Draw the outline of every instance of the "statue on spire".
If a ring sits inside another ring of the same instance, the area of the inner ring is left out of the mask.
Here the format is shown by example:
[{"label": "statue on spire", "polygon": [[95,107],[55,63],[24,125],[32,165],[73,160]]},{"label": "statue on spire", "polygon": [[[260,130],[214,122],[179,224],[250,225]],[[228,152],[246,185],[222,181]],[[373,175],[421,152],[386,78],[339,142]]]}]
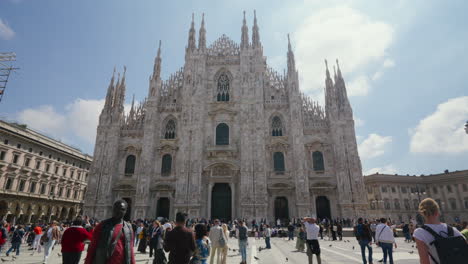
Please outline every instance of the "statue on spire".
[{"label": "statue on spire", "polygon": [[291,47],[290,38],[289,34],[287,35],[288,39],[288,44],[287,61],[288,75],[294,74],[296,71],[295,65],[295,61],[294,54]]},{"label": "statue on spire", "polygon": [[161,60],[162,62],[161,55],[161,41],[160,39],[156,58],[155,58],[153,74],[152,78],[154,79],[158,79],[160,78],[161,70]]},{"label": "statue on spire", "polygon": [[260,41],[259,29],[257,23],[256,12],[254,9],[254,22],[252,36],[252,46],[256,48],[261,46]]},{"label": "statue on spire", "polygon": [[192,13],[192,18],[191,27],[189,31],[189,36],[187,49],[190,51],[192,51],[196,49],[195,34],[194,17],[194,13]]},{"label": "statue on spire", "polygon": [[241,29],[242,33],[241,38],[241,49],[247,49],[249,46],[248,30],[246,21],[245,12],[244,10],[243,12],[243,25]]},{"label": "statue on spire", "polygon": [[199,50],[205,50],[206,48],[206,34],[204,18],[204,12],[202,15],[202,20],[200,29],[199,34],[199,41],[198,46]]}]

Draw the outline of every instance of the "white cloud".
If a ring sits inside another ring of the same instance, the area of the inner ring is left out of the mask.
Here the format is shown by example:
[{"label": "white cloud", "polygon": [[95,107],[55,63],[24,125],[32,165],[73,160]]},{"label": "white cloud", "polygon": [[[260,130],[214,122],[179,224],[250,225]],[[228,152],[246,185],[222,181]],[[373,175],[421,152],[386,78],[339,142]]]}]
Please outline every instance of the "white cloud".
[{"label": "white cloud", "polygon": [[391,68],[395,66],[395,64],[394,60],[388,58],[384,61],[383,66],[385,68]]},{"label": "white cloud", "polygon": [[370,89],[369,79],[365,76],[360,76],[348,83],[347,87],[347,91],[349,96],[363,96],[367,95]]},{"label": "white cloud", "polygon": [[[323,59],[328,58],[332,62],[335,58],[339,58],[341,62],[341,69],[344,74],[356,72],[371,63],[382,63],[387,49],[391,44],[393,39],[394,31],[393,27],[386,23],[374,20],[354,9],[344,6],[338,6],[333,8],[324,8],[304,19],[304,21],[293,35],[297,64],[301,78],[302,89],[308,92],[318,92],[322,90],[324,85],[325,69]],[[355,95],[367,95],[361,87]],[[369,85],[365,88],[369,89]]]},{"label": "white cloud", "polygon": [[383,63],[381,68],[376,72],[374,74],[372,77],[372,80],[375,81],[381,78],[383,74],[385,69],[391,68],[395,66],[395,64],[394,60],[387,58]]},{"label": "white cloud", "polygon": [[3,38],[4,40],[8,40],[12,39],[15,35],[15,33],[11,27],[5,22],[0,18],[0,38]]},{"label": "white cloud", "polygon": [[392,164],[381,167],[372,168],[362,173],[365,175],[369,175],[377,173],[384,174],[393,174],[397,173],[397,169],[392,165],[390,165]]},{"label": "white cloud", "polygon": [[468,118],[468,96],[462,96],[464,97],[453,98],[445,102],[438,105],[436,111],[423,119],[419,123],[415,128],[410,131],[411,136],[410,151],[414,153],[459,153],[468,151],[468,136],[464,130],[465,123]]},{"label": "white cloud", "polygon": [[45,105],[34,108],[25,109],[17,114],[17,120],[22,123],[26,124],[30,127],[46,133],[54,137],[63,140],[70,141],[71,138],[77,137],[89,144],[94,144],[98,122],[98,118],[104,104],[104,100],[90,100],[78,99],[66,106],[64,111],[56,111],[53,106]]},{"label": "white cloud", "polygon": [[363,141],[358,146],[360,157],[364,159],[368,159],[377,157],[383,155],[385,151],[388,146],[392,141],[392,137],[390,136],[381,136],[377,134],[373,133],[372,133]]}]

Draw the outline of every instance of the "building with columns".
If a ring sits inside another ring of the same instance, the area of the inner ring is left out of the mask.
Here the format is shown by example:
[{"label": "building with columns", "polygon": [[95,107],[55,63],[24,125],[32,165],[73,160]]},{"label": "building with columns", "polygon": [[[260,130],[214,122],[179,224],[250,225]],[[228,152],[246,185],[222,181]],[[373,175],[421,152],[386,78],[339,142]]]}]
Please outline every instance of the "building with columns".
[{"label": "building with columns", "polygon": [[84,209],[86,214],[102,219],[111,216],[111,204],[117,199],[125,199],[129,204],[128,218],[174,217],[177,211],[187,212],[190,217],[199,217],[229,219],[240,218],[273,220],[314,215],[322,218],[351,217],[362,215],[367,207],[360,160],[357,147],[352,109],[348,98],[344,79],[337,60],[335,73],[330,74],[328,66],[324,67],[325,108],[301,92],[292,44],[288,40],[286,56],[287,70],[282,74],[270,68],[264,54],[255,12],[252,27],[249,31],[244,13],[240,34],[240,45],[224,34],[207,47],[205,21],[202,16],[197,45],[194,18],[189,29],[183,67],[165,80],[161,80],[162,50],[160,41],[149,83],[148,95],[139,105],[133,101],[128,116],[124,112],[126,86],[125,75],[112,76],[108,87],[105,105],[100,115],[93,162],[91,167]]},{"label": "building with columns", "polygon": [[416,219],[419,202],[425,198],[430,197],[437,201],[441,209],[442,220],[451,223],[468,220],[468,170],[447,172],[436,174],[415,176],[401,175],[373,174],[364,177],[370,209],[368,213],[368,217],[386,217],[400,221],[408,222],[409,219]]},{"label": "building with columns", "polygon": [[82,209],[87,177],[92,158],[75,148],[41,134],[22,125],[0,121],[0,219],[18,223],[28,223],[40,221],[47,222],[54,220],[72,220]]}]

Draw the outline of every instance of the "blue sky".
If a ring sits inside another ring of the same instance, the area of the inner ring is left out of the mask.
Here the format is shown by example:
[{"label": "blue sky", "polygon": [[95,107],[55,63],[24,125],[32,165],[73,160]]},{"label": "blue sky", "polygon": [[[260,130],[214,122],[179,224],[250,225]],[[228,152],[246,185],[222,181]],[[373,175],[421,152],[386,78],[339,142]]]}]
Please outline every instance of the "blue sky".
[{"label": "blue sky", "polygon": [[79,1],[41,0],[0,0],[0,51],[14,51],[17,55],[15,66],[22,68],[11,76],[11,81],[0,105],[0,116],[5,119],[19,121],[92,154],[96,122],[114,66],[120,71],[127,65],[127,104],[133,92],[137,100],[142,100],[148,92],[148,78],[152,71],[158,41],[162,39],[163,79],[182,66],[192,11],[195,15],[197,31],[200,24],[201,14],[205,13],[208,45],[224,33],[239,43],[242,11],[246,9],[248,26],[252,26],[253,12],[256,8],[262,44],[270,66],[281,72],[285,66],[287,45],[286,34],[290,33],[301,81],[301,89],[318,101],[323,102],[324,70],[323,60],[339,58],[348,88],[356,120],[359,149],[365,173],[376,172],[423,174],[438,173],[446,169],[453,170],[468,169],[468,137],[462,129],[468,117],[468,88],[465,80],[468,75],[468,39],[466,14],[468,3],[461,0],[428,2],[416,0],[384,1],[336,0],[324,1],[313,0],[297,1],[167,1],[83,0]]}]

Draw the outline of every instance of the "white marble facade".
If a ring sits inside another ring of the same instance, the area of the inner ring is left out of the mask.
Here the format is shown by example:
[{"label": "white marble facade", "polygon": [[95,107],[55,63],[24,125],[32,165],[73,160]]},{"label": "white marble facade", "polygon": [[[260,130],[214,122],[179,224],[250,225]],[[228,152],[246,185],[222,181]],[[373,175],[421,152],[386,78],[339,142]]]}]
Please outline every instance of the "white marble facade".
[{"label": "white marble facade", "polygon": [[351,217],[362,215],[367,206],[360,159],[357,148],[352,110],[346,91],[345,83],[338,64],[334,76],[330,76],[327,65],[325,73],[325,108],[300,92],[294,56],[288,36],[287,69],[283,75],[270,68],[264,55],[256,18],[253,25],[251,40],[244,13],[240,45],[224,35],[207,47],[204,18],[199,31],[197,44],[193,19],[189,33],[184,66],[166,80],[161,80],[161,42],[155,60],[153,73],[150,77],[148,97],[137,106],[133,103],[129,114],[125,116],[123,107],[126,87],[125,75],[112,78],[98,125],[95,151],[84,208],[86,214],[102,218],[110,216],[112,202],[121,197],[131,202],[130,218],[152,218],[163,215],[173,218],[177,211],[187,212],[189,217],[254,218],[265,218],[269,220],[312,215],[338,217]]}]

